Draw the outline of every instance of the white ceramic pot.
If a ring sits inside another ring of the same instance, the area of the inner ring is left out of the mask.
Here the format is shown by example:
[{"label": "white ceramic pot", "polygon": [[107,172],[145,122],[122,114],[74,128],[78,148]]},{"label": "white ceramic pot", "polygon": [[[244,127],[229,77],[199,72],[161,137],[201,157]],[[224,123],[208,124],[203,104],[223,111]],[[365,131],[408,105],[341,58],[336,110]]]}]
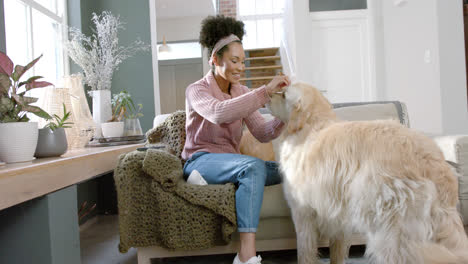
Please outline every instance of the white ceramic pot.
[{"label": "white ceramic pot", "polygon": [[0,161],[3,161],[7,163],[26,162],[34,159],[34,153],[37,145],[38,137],[38,126],[37,122],[13,122],[9,123],[0,123]]},{"label": "white ceramic pot", "polygon": [[122,137],[124,134],[124,122],[106,122],[108,123],[103,123],[101,124],[102,132],[103,136],[107,138],[108,137]]}]

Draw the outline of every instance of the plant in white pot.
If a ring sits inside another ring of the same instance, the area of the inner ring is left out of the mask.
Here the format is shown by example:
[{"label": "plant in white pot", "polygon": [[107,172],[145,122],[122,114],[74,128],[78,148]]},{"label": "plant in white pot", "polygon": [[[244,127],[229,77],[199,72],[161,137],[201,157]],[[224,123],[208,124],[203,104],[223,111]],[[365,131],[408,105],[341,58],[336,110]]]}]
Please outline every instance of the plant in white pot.
[{"label": "plant in white pot", "polygon": [[72,113],[67,111],[65,104],[63,104],[63,116],[61,117],[56,114],[53,115],[53,120],[49,121],[42,129],[39,129],[39,134],[38,141],[34,156],[39,158],[48,157],[52,157],[59,156],[63,154],[67,151],[68,144],[64,128],[71,128],[72,122],[67,122]]},{"label": "plant in white pot", "polygon": [[148,51],[150,46],[138,39],[127,47],[119,46],[118,31],[124,28],[124,23],[120,21],[120,16],[114,16],[110,11],[105,11],[100,15],[93,13],[92,20],[95,26],[94,33],[90,37],[83,34],[79,29],[70,28],[70,40],[65,42],[65,46],[70,57],[83,71],[84,81],[91,89],[89,93],[93,98],[93,104],[92,111],[94,120],[97,124],[97,136],[100,136],[99,128],[100,124],[111,118],[111,92],[110,92],[113,74],[122,62],[131,57],[138,51]]},{"label": "plant in white pot", "polygon": [[43,77],[39,76],[31,77],[25,81],[20,82],[21,77],[31,68],[35,65],[42,55],[35,59],[25,66],[17,65],[15,66],[11,59],[4,53],[0,52],[0,160],[9,163],[30,161],[34,159],[33,155],[36,147],[38,136],[38,126],[37,122],[30,122],[26,114],[29,112],[46,119],[51,119],[50,115],[40,108],[31,104],[37,102],[37,98],[26,96],[27,91],[37,88],[46,87],[53,84],[43,81],[38,81]]},{"label": "plant in white pot", "polygon": [[135,106],[132,99],[130,94],[124,90],[119,93],[114,95],[111,102],[112,106],[112,117],[106,122],[101,124],[102,126],[102,133],[104,137],[120,137],[124,136],[124,123],[123,121],[127,114],[135,109]]}]

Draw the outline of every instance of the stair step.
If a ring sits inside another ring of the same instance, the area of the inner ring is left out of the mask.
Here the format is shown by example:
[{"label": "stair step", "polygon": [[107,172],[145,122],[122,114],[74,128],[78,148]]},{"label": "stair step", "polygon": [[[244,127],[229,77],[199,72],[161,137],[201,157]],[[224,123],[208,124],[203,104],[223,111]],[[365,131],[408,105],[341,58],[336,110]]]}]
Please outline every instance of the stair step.
[{"label": "stair step", "polygon": [[276,60],[280,59],[280,56],[263,56],[261,57],[251,57],[245,58],[246,61],[250,61],[265,60]]},{"label": "stair step", "polygon": [[254,70],[271,69],[281,69],[282,67],[282,65],[271,65],[269,66],[263,66],[247,67],[245,68],[246,72],[248,70]]},{"label": "stair step", "polygon": [[274,78],[276,76],[263,76],[259,77],[255,77],[245,78],[241,78],[240,81],[248,81],[263,80],[270,80]]},{"label": "stair step", "polygon": [[246,49],[245,51],[251,52],[260,51],[278,51],[279,49],[279,47],[270,47],[268,48],[262,48]]},{"label": "stair step", "polygon": [[245,73],[241,77],[240,82],[252,88],[257,88],[269,83],[276,75],[280,70],[281,72],[283,68],[280,61],[281,57],[279,55],[279,47],[272,47],[268,48],[249,49],[245,50],[247,56],[245,64],[249,66],[245,68]]},{"label": "stair step", "polygon": [[249,55],[249,57],[269,56],[273,56],[277,54],[279,50],[279,48],[277,47],[273,47],[269,48],[265,48],[251,49],[245,50]]}]

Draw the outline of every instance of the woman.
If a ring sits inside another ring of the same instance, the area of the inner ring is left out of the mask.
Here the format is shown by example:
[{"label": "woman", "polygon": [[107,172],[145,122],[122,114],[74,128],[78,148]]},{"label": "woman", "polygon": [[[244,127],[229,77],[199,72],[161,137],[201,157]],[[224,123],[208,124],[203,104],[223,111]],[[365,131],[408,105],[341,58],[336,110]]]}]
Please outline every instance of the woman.
[{"label": "woman", "polygon": [[238,187],[236,193],[236,209],[238,229],[240,236],[240,249],[234,260],[234,264],[246,263],[251,264],[261,263],[261,256],[256,256],[255,237],[263,196],[264,186],[280,183],[278,164],[274,162],[266,162],[256,158],[239,154],[239,145],[242,134],[243,123],[260,142],[267,142],[279,136],[284,124],[280,120],[276,119],[266,122],[257,110],[268,103],[272,94],[279,91],[290,83],[288,76],[276,76],[268,85],[252,90],[238,83],[245,68],[245,56],[241,41],[244,34],[244,24],[232,18],[221,16],[211,16],[203,20],[200,35],[200,42],[202,46],[206,47],[211,55],[210,62],[212,69],[204,78],[188,86],[186,93],[186,141],[182,155],[186,162],[184,168],[184,174],[186,178],[193,170],[197,170],[209,184],[223,184],[231,181]]}]

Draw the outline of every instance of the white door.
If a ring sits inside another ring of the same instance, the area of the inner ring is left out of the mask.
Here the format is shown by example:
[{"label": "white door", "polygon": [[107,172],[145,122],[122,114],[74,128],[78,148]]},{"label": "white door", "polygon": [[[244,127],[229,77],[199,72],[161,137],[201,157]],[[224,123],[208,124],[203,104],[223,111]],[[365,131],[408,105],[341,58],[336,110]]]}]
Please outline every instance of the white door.
[{"label": "white door", "polygon": [[297,79],[312,84],[323,92],[332,103],[370,101],[380,99],[377,92],[373,34],[374,26],[373,11],[369,8],[369,4],[364,3],[364,9],[336,10],[315,12],[311,5],[315,5],[328,7],[333,5],[329,3],[334,1],[338,7],[343,6],[344,2],[340,0],[331,0],[324,2],[326,0],[300,0],[294,2],[291,12],[285,14],[293,16],[294,41],[287,44],[294,48],[290,53],[295,59],[294,66]]}]

